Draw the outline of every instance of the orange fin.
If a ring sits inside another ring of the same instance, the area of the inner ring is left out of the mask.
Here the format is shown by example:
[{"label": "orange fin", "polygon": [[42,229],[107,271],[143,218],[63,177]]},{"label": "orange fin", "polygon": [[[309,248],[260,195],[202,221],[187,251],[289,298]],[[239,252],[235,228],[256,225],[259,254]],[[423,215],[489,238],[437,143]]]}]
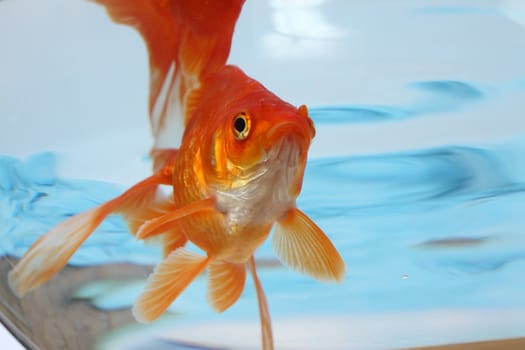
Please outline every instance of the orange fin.
[{"label": "orange fin", "polygon": [[181,225],[174,224],[169,231],[162,235],[163,256],[166,257],[173,251],[179,248],[184,246],[188,240]]},{"label": "orange fin", "polygon": [[[131,233],[136,236],[139,229],[144,223],[152,219],[163,215],[172,212],[175,208],[172,197],[162,197],[154,191],[141,199],[137,199],[136,203],[129,202],[127,206],[118,211],[127,223]],[[162,244],[165,258],[171,251],[185,245],[187,239],[181,226],[172,224],[169,226],[161,227],[148,239],[146,239],[146,243]],[[158,234],[162,234],[160,237]]]},{"label": "orange fin", "polygon": [[214,261],[210,266],[208,270],[209,281],[208,294],[208,301],[216,312],[223,312],[236,302],[242,293],[245,284],[246,276],[246,266],[243,264],[237,264],[220,261]]},{"label": "orange fin", "polygon": [[256,270],[256,266],[254,257],[252,255],[248,263],[249,268],[253,278],[256,289],[260,319],[261,324],[262,346],[262,350],[274,350],[273,334],[270,315],[267,300],[263,289],[260,281],[257,275]]},{"label": "orange fin", "polygon": [[153,273],[149,276],[145,290],[134,304],[132,312],[137,321],[145,323],[154,320],[160,316],[170,305],[185,289],[208,265],[210,258],[194,253],[188,251],[183,248],[179,248],[173,252],[156,267]]},{"label": "orange fin", "polygon": [[155,189],[151,189],[144,192],[142,196],[134,196],[121,205],[115,212],[121,214],[125,221],[127,222],[130,232],[135,235],[141,226],[147,221],[159,216],[161,216],[174,210],[175,206],[171,197],[162,197]]},{"label": "orange fin", "polygon": [[151,127],[155,138],[159,137],[160,130],[164,127],[168,113],[169,105],[179,103],[177,96],[179,92],[175,87],[175,77],[177,73],[174,68],[178,50],[180,43],[178,26],[171,9],[171,2],[163,0],[158,1],[130,0],[92,0],[104,6],[114,22],[134,27],[142,36],[146,44],[149,54],[150,78],[149,109]]},{"label": "orange fin", "polygon": [[131,187],[121,195],[117,197],[108,203],[113,207],[112,212],[121,214],[127,223],[131,232],[135,234],[142,223],[153,217],[157,216],[169,211],[174,207],[173,202],[170,198],[162,198],[157,192],[158,186],[164,184],[171,184],[172,174],[172,169],[167,167]]},{"label": "orange fin", "polygon": [[173,165],[175,161],[176,157],[178,153],[178,149],[169,148],[171,149],[152,149],[150,152],[150,156],[153,161],[153,172],[156,173],[162,171],[168,172],[171,176],[173,172]]},{"label": "orange fin", "polygon": [[194,202],[181,208],[178,208],[163,215],[154,218],[145,222],[138,230],[136,236],[139,239],[143,239],[148,238],[157,234],[163,233],[172,228],[173,225],[178,226],[177,220],[196,213],[208,210],[215,210],[215,200],[212,198],[205,199]]},{"label": "orange fin", "polygon": [[317,225],[301,211],[295,208],[288,212],[284,218],[279,221],[275,230],[272,244],[277,255],[283,263],[295,270],[305,273],[319,280],[329,280],[342,281],[345,273],[345,264],[338,252],[329,239]]},{"label": "orange fin", "polygon": [[183,129],[187,121],[186,99],[192,91],[198,88],[203,76],[219,69],[225,65],[230,50],[234,27],[241,10],[244,0],[225,0],[219,1],[197,0],[188,1],[166,0],[92,0],[104,6],[114,22],[134,27],[144,39],[149,53],[150,79],[150,89],[149,106],[150,122],[155,142],[153,148],[158,149],[179,147]]},{"label": "orange fin", "polygon": [[111,207],[106,203],[95,208],[81,213],[67,219],[56,226],[49,231],[33,244],[9,274],[8,279],[9,284],[14,293],[20,297],[24,295],[29,291],[43,284],[64,267],[69,259],[79,247],[89,236],[111,211]]},{"label": "orange fin", "polygon": [[158,185],[167,181],[162,174],[155,174],[133,186],[121,195],[107,202],[87,211],[78,214],[65,220],[46,233],[33,244],[14,268],[9,274],[9,283],[13,291],[20,297],[47,281],[66,265],[68,260],[82,244],[107,216],[117,211],[126,211],[126,207],[131,207],[150,195],[155,193]]}]

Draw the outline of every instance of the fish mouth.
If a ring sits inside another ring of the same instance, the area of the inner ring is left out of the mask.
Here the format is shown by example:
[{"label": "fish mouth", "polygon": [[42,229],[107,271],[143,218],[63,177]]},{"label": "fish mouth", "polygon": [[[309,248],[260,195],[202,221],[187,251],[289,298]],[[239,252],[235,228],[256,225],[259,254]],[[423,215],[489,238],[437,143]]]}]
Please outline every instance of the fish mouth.
[{"label": "fish mouth", "polygon": [[285,139],[295,140],[296,143],[309,145],[312,137],[310,127],[296,121],[283,121],[271,128],[268,133],[267,140],[270,145],[274,145],[279,142],[275,140],[287,140]]},{"label": "fish mouth", "polygon": [[300,140],[292,134],[285,134],[284,136],[276,140],[266,154],[262,161],[245,170],[244,176],[237,178],[229,189],[217,191],[217,206],[227,215],[229,224],[236,226],[242,226],[248,224],[273,222],[291,208],[295,206],[295,201],[301,189],[307,150],[303,148]]},{"label": "fish mouth", "polygon": [[[258,167],[259,176],[264,177],[269,184],[273,183],[272,190],[274,193],[274,200],[280,201],[288,198],[297,196],[301,187],[304,169],[306,164],[306,155],[307,149],[301,139],[297,138],[296,134],[292,133],[286,133],[286,130],[282,135],[280,139],[276,140],[267,154],[264,161],[260,163]],[[278,131],[283,133],[283,128]]]},{"label": "fish mouth", "polygon": [[236,166],[232,163],[228,164],[231,171],[235,170],[235,179],[231,184],[231,188],[239,188],[250,184],[254,184],[260,182],[271,184],[267,179],[272,179],[282,187],[297,188],[298,183],[302,181],[302,175],[305,166],[307,153],[310,141],[308,130],[305,132],[299,127],[297,123],[289,122],[282,122],[270,129],[263,145],[263,154],[260,160],[248,167],[242,167]]},{"label": "fish mouth", "polygon": [[282,122],[271,129],[268,134],[267,143],[267,157],[266,161],[274,161],[285,167],[297,168],[301,162],[305,162],[306,154],[309,147],[311,138],[308,129],[302,127],[302,125],[295,122]]},{"label": "fish mouth", "polygon": [[[286,137],[271,145],[270,149],[265,149],[264,155],[260,161],[247,168],[242,169],[242,172],[238,173],[236,182],[237,186],[246,184],[250,182],[255,182],[264,177],[275,177],[269,173],[281,172],[285,169],[297,169],[301,153],[299,146],[292,137]],[[285,170],[287,174],[286,178],[290,178],[292,175],[289,170]]]}]

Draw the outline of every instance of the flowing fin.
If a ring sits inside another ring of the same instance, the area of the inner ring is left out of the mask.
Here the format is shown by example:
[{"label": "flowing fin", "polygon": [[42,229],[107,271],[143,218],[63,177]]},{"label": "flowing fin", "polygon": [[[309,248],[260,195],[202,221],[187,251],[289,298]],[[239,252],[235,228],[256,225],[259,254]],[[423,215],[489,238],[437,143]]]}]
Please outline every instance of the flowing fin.
[{"label": "flowing fin", "polygon": [[145,290],[134,304],[132,312],[137,321],[145,323],[153,320],[159,317],[170,305],[185,289],[208,265],[210,258],[194,253],[188,251],[183,248],[179,248],[173,252],[156,267],[153,273],[149,276]]},{"label": "flowing fin", "polygon": [[345,270],[345,264],[338,252],[329,239],[317,225],[302,212],[295,207],[287,213],[284,219],[279,221],[275,230],[272,244],[277,255],[283,263],[295,270],[305,273],[319,280],[328,280],[343,281]]},{"label": "flowing fin", "polygon": [[144,239],[165,232],[173,226],[177,227],[178,225],[177,220],[196,213],[209,210],[215,210],[215,200],[212,198],[205,199],[194,202],[181,208],[178,208],[163,215],[154,218],[145,222],[138,230],[136,236],[139,239]]},{"label": "flowing fin", "polygon": [[112,207],[106,203],[95,208],[81,213],[69,218],[53,228],[35,242],[13,269],[8,276],[8,281],[12,290],[17,296],[21,297],[31,290],[39,286],[47,281],[65,266],[71,256],[112,210]]},{"label": "flowing fin", "polygon": [[[180,31],[171,9],[171,1],[117,0],[92,0],[106,7],[109,15],[114,22],[134,27],[144,39],[149,55],[150,80],[149,107],[150,123],[155,141],[154,148],[158,148],[161,136],[167,139],[168,135],[161,135],[162,131],[166,126],[171,111],[176,125],[169,126],[178,129],[171,136],[180,143],[183,127],[182,123],[183,119],[179,98],[179,90],[178,85],[180,85],[179,71],[175,61],[178,55],[178,49],[180,45]],[[159,148],[169,148],[178,147],[179,143],[170,146],[166,145]]]},{"label": "flowing fin", "polygon": [[150,152],[150,156],[153,161],[153,172],[156,173],[162,171],[164,168],[164,171],[169,171],[173,174],[173,165],[176,157],[178,153],[178,149],[152,149]]},{"label": "flowing fin", "polygon": [[181,225],[173,224],[170,230],[162,236],[163,240],[162,245],[163,243],[163,256],[166,257],[173,251],[179,248],[184,246],[188,240]]},{"label": "flowing fin", "polygon": [[116,213],[120,213],[126,222],[127,222],[130,232],[135,235],[143,223],[154,218],[174,210],[175,206],[171,197],[164,197],[156,191],[148,190],[145,191],[143,196],[138,196],[132,200],[127,201],[116,210]]},{"label": "flowing fin", "polygon": [[163,173],[158,173],[138,183],[119,196],[90,210],[80,213],[63,221],[46,233],[33,244],[9,274],[8,279],[10,287],[20,298],[29,291],[39,286],[47,281],[66,265],[69,259],[81,245],[108,215],[117,211],[124,211],[145,198],[156,192],[157,186],[167,181]]},{"label": "flowing fin", "polygon": [[[157,187],[162,184],[166,185],[170,184],[173,176],[173,161],[171,161],[151,177],[154,182],[146,183],[142,182],[132,188],[132,195],[124,198],[118,206],[113,212],[121,215],[128,225],[129,231],[135,236],[140,226],[145,222],[153,218],[174,210],[174,205],[172,197],[164,195]],[[159,239],[151,239],[145,243],[159,243]],[[172,232],[167,230],[165,234],[172,234]]]},{"label": "flowing fin", "polygon": [[[147,221],[172,211],[176,208],[175,207],[171,196],[167,197],[158,191],[150,191],[141,201],[139,197],[135,203],[130,202],[124,207],[115,212],[121,214],[128,225],[129,231],[135,236],[141,226]],[[178,228],[165,227],[165,229],[161,228],[160,232],[163,236],[153,236],[144,243],[162,244],[164,247],[164,251],[168,253],[177,248],[184,245],[187,241],[183,231]],[[166,245],[167,241],[169,245],[169,251]]]},{"label": "flowing fin", "polygon": [[104,6],[114,22],[134,27],[144,39],[149,54],[150,80],[149,112],[152,131],[155,139],[153,149],[174,148],[178,147],[182,138],[183,129],[187,122],[188,113],[186,100],[192,91],[198,88],[204,75],[214,72],[224,66],[229,54],[234,27],[241,10],[244,0],[226,0],[218,1],[198,0],[186,1],[164,0],[91,0]]},{"label": "flowing fin", "polygon": [[254,256],[252,255],[248,263],[249,268],[253,278],[256,289],[260,319],[261,324],[262,346],[262,350],[274,350],[273,335],[271,321],[267,300],[263,289],[260,281],[257,275],[256,270],[256,266]]},{"label": "flowing fin", "polygon": [[243,264],[237,264],[220,261],[214,261],[210,266],[208,270],[209,281],[208,294],[208,301],[216,312],[223,312],[236,302],[242,293],[245,284],[246,276],[246,266]]}]

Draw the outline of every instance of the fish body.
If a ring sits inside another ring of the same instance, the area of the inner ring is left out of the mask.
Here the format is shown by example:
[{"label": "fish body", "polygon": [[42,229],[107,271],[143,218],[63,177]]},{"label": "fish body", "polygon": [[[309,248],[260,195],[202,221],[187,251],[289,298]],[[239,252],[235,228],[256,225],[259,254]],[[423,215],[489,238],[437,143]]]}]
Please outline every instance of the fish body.
[{"label": "fish body", "polygon": [[[130,230],[138,240],[161,236],[164,248],[164,258],[149,277],[145,289],[134,305],[133,314],[138,321],[149,322],[159,317],[196,277],[208,270],[208,301],[216,311],[224,311],[236,302],[245,288],[246,270],[250,270],[256,288],[261,321],[262,342],[264,350],[274,348],[267,301],[256,273],[254,252],[269,236],[274,227],[272,242],[276,254],[285,265],[321,280],[342,281],[345,269],[344,262],[328,238],[316,224],[297,208],[296,200],[301,190],[309,146],[316,130],[305,106],[296,107],[284,101],[235,66],[225,64],[229,51],[234,25],[244,1],[190,1],[98,0],[116,22],[131,25],[139,31],[145,40],[150,59],[150,120],[155,140],[152,151],[154,174],[135,185],[118,197],[60,223],[41,237],[28,251],[9,274],[9,283],[14,292],[20,296],[46,282],[65,265],[70,257],[109,214],[120,214],[127,220]],[[173,190],[171,199],[158,194],[159,185],[171,185]],[[184,247],[189,241],[198,247],[201,253],[188,250]]]},{"label": "fish body", "polygon": [[[215,198],[215,213],[202,213],[200,219],[187,218],[182,220],[187,237],[199,247],[220,259],[238,263],[245,263],[258,245],[266,239],[273,223],[294,206],[302,181],[307,151],[312,134],[311,121],[306,114],[302,114],[297,108],[286,103],[271,93],[260,84],[246,76],[238,67],[225,66],[222,70],[205,81],[197,93],[203,92],[199,98],[209,103],[199,105],[193,112],[174,166],[174,173],[181,176],[173,176],[173,188],[184,188],[184,191],[174,191],[174,202],[176,207],[182,207],[207,198]],[[248,132],[245,139],[237,139],[235,125],[236,120]]]}]

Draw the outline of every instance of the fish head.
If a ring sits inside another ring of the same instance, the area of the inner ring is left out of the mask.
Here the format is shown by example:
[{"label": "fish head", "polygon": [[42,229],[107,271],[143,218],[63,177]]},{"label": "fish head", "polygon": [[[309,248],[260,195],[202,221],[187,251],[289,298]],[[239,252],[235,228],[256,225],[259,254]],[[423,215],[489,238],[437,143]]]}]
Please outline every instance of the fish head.
[{"label": "fish head", "polygon": [[313,122],[309,116],[306,106],[295,107],[279,99],[272,95],[266,99],[256,98],[246,101],[241,101],[228,108],[221,127],[216,130],[213,136],[211,161],[218,177],[223,179],[229,190],[239,189],[244,191],[244,197],[249,191],[274,192],[272,199],[295,200],[301,190],[308,149],[315,134],[315,128]]},{"label": "fish head", "polygon": [[239,69],[233,66],[226,66],[222,70],[203,81],[198,95],[190,97],[191,114],[180,153],[191,155],[188,165],[194,169],[191,181],[197,181],[201,197],[214,197],[221,212],[226,214],[230,227],[248,227],[248,225],[268,225],[284,215],[287,210],[295,207],[295,201],[301,190],[309,147],[315,134],[314,125],[305,106],[296,107],[284,101],[268,90],[260,83],[248,77]]}]

